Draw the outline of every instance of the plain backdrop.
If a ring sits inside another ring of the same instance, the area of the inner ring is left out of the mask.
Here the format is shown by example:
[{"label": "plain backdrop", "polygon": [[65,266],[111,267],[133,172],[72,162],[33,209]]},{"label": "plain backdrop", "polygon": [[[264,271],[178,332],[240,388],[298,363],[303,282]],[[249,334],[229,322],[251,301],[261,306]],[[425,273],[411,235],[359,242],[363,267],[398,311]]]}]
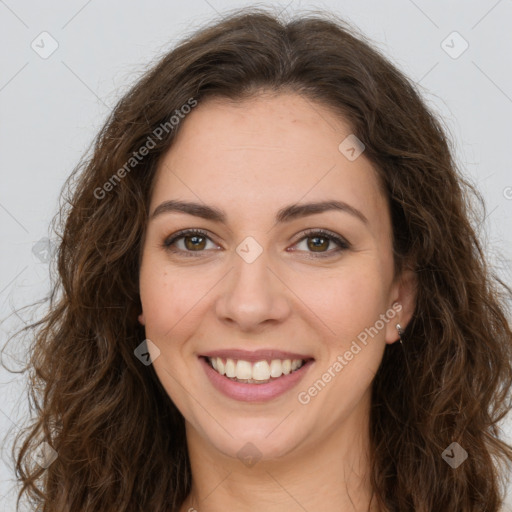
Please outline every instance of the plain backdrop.
[{"label": "plain backdrop", "polygon": [[[153,61],[202,24],[251,2],[216,0],[163,1],[109,0],[28,1],[0,0],[0,216],[1,236],[0,299],[1,341],[2,347],[11,333],[37,317],[34,311],[19,309],[47,296],[49,289],[49,261],[54,240],[48,226],[58,207],[58,198],[62,185],[89,146],[116,101]],[[359,29],[420,87],[427,104],[443,119],[455,146],[457,160],[465,175],[476,184],[485,197],[488,212],[478,228],[496,271],[507,283],[511,283],[512,236],[510,228],[512,215],[512,175],[510,168],[512,101],[512,30],[512,0],[433,1],[419,0],[362,1],[336,0],[312,3],[289,0],[268,4],[291,13],[323,8],[335,12]],[[0,427],[2,437],[21,428],[28,413],[24,374],[11,374],[0,368]],[[0,466],[0,510],[14,511],[16,491],[8,442],[3,445]],[[23,343],[10,344],[3,362],[18,371],[26,355]],[[504,433],[510,441],[512,424],[510,420],[504,424]]]}]

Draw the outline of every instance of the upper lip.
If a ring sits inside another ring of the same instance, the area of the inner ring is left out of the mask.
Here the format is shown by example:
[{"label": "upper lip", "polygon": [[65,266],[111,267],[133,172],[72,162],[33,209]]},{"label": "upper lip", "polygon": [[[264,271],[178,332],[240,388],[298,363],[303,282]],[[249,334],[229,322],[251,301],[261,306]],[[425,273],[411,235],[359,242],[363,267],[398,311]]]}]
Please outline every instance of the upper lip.
[{"label": "upper lip", "polygon": [[297,359],[304,360],[314,359],[312,356],[297,353],[271,349],[262,349],[254,351],[249,351],[238,349],[226,349],[222,350],[216,350],[203,354],[201,356],[212,358],[218,357],[227,359],[228,358],[238,360],[243,360],[253,362],[264,360],[280,359],[283,360],[289,359],[293,360]]}]

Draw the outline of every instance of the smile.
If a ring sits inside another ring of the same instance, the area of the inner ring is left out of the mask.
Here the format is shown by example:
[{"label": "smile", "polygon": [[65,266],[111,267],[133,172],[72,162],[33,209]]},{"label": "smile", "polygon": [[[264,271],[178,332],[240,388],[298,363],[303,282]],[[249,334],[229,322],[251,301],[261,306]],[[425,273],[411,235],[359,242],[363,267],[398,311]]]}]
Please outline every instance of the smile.
[{"label": "smile", "polygon": [[264,402],[275,398],[297,386],[314,363],[314,358],[302,359],[297,358],[291,359],[261,359],[253,361],[215,356],[199,356],[199,361],[205,373],[213,388],[230,398],[238,401],[251,402]]},{"label": "smile", "polygon": [[263,360],[252,363],[243,359],[236,360],[228,358],[224,359],[220,357],[208,357],[207,359],[212,368],[221,375],[238,382],[257,384],[267,383],[274,379],[280,378],[283,375],[287,375],[299,369],[305,364],[305,360],[297,359],[287,359],[283,360],[277,359],[273,359],[269,361]]}]

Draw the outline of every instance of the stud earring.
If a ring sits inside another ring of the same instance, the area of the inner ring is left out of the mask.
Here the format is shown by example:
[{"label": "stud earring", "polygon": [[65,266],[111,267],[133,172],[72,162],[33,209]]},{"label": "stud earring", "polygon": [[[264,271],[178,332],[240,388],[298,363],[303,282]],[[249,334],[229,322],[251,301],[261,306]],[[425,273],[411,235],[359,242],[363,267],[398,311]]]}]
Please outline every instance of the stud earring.
[{"label": "stud earring", "polygon": [[396,324],[396,328],[398,332],[399,336],[399,340],[402,345],[403,345],[402,339],[403,331],[400,324]]}]

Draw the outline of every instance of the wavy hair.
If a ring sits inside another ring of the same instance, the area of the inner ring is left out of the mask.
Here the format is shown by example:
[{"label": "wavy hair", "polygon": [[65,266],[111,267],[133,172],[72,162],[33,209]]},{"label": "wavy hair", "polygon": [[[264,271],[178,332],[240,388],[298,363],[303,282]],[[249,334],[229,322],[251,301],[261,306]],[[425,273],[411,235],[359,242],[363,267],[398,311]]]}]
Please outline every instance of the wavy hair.
[{"label": "wavy hair", "polygon": [[[140,313],[139,268],[152,184],[160,157],[170,148],[181,124],[169,128],[171,116],[180,114],[182,106],[214,96],[239,102],[263,91],[293,92],[327,107],[343,118],[366,147],[365,156],[372,162],[391,208],[395,273],[413,268],[418,280],[416,310],[399,343],[388,345],[372,385],[372,405],[370,414],[372,483],[380,509],[396,512],[497,512],[503,500],[503,476],[512,459],[512,447],[502,440],[499,424],[511,407],[509,392],[512,384],[512,336],[507,299],[512,291],[487,264],[478,232],[486,208],[480,192],[458,171],[447,130],[425,104],[417,85],[405,76],[360,32],[332,14],[313,12],[286,20],[265,9],[243,9],[195,31],[148,68],[116,105],[87,154],[76,166],[61,193],[66,202],[59,204],[58,246],[55,277],[45,317],[25,328],[31,331],[30,359],[22,371],[29,372],[29,401],[36,414],[17,436],[13,452],[20,489],[17,504],[25,494],[41,512],[86,512],[177,511],[190,491],[192,479],[182,416],[161,385],[151,365],[145,367],[133,354],[146,335],[136,316]],[[455,441],[469,453],[468,459],[455,470],[443,460],[442,452]],[[34,462],[31,455],[44,439],[58,456],[46,468]]]}]

